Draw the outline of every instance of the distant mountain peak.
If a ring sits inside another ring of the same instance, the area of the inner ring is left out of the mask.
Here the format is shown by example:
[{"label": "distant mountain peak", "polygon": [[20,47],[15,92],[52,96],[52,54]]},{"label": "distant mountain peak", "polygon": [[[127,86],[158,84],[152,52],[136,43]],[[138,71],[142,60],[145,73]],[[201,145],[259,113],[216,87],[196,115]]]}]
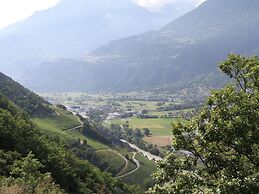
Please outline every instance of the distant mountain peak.
[{"label": "distant mountain peak", "polygon": [[34,67],[45,61],[51,60],[55,58],[82,57],[87,53],[101,46],[106,44],[112,40],[142,33],[151,30],[157,30],[175,18],[180,16],[194,8],[186,5],[178,8],[174,6],[169,8],[158,13],[151,12],[136,4],[129,0],[61,0],[58,4],[48,10],[40,11],[36,13],[27,19],[0,31],[0,70],[10,75],[19,75],[25,71]]},{"label": "distant mountain peak", "polygon": [[[245,55],[258,54],[259,46],[259,0],[208,0],[197,8],[181,17],[173,21],[160,30],[120,39],[109,43],[86,55],[87,62],[81,63],[75,62],[68,63],[58,62],[46,64],[38,69],[38,71],[29,74],[32,79],[26,83],[36,90],[67,91],[91,91],[110,90],[114,91],[123,90],[133,90],[154,87],[158,87],[169,84],[182,82],[204,75],[209,75],[213,72],[217,71],[217,64],[224,60],[230,52]],[[51,73],[60,71],[63,66],[64,71],[61,73]]]}]

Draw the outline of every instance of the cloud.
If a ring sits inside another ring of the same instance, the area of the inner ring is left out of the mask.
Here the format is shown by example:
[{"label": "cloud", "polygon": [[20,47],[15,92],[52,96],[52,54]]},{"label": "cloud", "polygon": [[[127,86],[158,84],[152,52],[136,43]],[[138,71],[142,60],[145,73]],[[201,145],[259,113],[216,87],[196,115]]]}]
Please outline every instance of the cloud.
[{"label": "cloud", "polygon": [[193,4],[197,6],[201,4],[201,3],[205,1],[206,0],[134,0],[132,1],[139,5],[148,9],[159,9],[164,6],[170,3],[174,3],[178,2],[185,1],[189,3]]}]

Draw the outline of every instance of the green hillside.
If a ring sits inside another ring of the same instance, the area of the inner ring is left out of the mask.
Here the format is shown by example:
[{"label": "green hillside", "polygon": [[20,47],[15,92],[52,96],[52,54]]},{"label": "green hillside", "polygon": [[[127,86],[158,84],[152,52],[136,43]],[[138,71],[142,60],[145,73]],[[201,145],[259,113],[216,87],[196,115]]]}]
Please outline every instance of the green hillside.
[{"label": "green hillside", "polygon": [[13,102],[19,107],[25,111],[30,115],[45,116],[50,115],[54,113],[50,108],[49,106],[50,104],[42,98],[34,93],[25,88],[21,85],[14,81],[12,79],[5,75],[0,72],[0,94],[2,94],[8,98]]},{"label": "green hillside", "polygon": [[59,130],[63,131],[68,130],[81,125],[81,123],[78,118],[74,115],[73,114],[61,109],[56,108],[52,108],[54,109],[56,114],[52,115],[48,117],[35,117],[31,119],[42,129],[50,130],[55,131],[59,131]]},{"label": "green hillside", "polygon": [[[125,162],[123,158],[118,155],[114,154],[117,158],[112,164],[109,160],[111,154],[99,155],[94,151],[97,149],[105,149],[109,147],[95,139],[84,136],[81,132],[82,123],[78,117],[67,111],[53,106],[46,102],[36,95],[21,86],[3,74],[4,81],[8,80],[11,84],[9,85],[22,92],[26,92],[31,95],[33,99],[39,99],[38,103],[46,103],[47,107],[54,113],[48,114],[33,114],[30,119],[22,108],[17,106],[6,97],[0,94],[0,171],[0,193],[14,193],[17,189],[23,193],[62,193],[131,193],[127,186],[103,172],[105,171],[116,174],[122,169]],[[0,88],[1,93],[4,93],[14,97],[16,90],[4,86]],[[117,171],[114,164],[116,160],[121,166]],[[15,99],[20,102],[19,93]],[[9,82],[1,82],[7,84]]]},{"label": "green hillside", "polygon": [[108,150],[107,149],[103,150],[100,150],[96,152],[98,156],[99,160],[105,160],[105,162],[109,163],[109,167],[108,167],[107,171],[111,172],[113,175],[117,175],[118,174],[122,171],[126,164],[126,162],[122,156],[118,153],[112,150]]},{"label": "green hillside", "polygon": [[[49,191],[46,193],[62,193],[66,192],[71,193],[100,193],[105,192],[112,193],[121,192],[123,193],[127,190],[125,186],[120,183],[106,174],[102,173],[95,167],[88,162],[79,159],[72,154],[63,144],[45,136],[38,131],[27,117],[10,102],[7,98],[0,96],[0,153],[1,157],[0,178],[0,192],[4,191],[8,192],[17,187],[25,193],[34,193],[40,190],[44,190]],[[45,174],[49,172],[50,174]]]},{"label": "green hillside", "polygon": [[127,183],[141,185],[141,187],[144,189],[148,189],[144,187],[147,186],[144,184],[150,181],[152,182],[151,174],[156,170],[156,164],[152,161],[148,160],[147,158],[140,154],[137,154],[136,157],[140,164],[140,168],[136,171],[128,176],[122,178],[122,180],[126,182]]}]

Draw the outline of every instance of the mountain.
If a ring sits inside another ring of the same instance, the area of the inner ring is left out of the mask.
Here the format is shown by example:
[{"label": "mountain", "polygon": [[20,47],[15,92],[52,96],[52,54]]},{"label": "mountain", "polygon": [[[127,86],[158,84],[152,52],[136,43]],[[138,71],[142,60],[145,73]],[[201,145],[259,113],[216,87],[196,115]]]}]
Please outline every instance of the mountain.
[{"label": "mountain", "polygon": [[158,29],[173,19],[196,7],[194,3],[182,2],[178,1],[173,4],[169,4],[160,10],[154,11],[150,11],[145,8],[138,5],[129,0],[60,0],[62,1],[52,8],[35,13],[34,15],[23,21],[10,26],[0,31],[0,70],[5,73],[17,77],[26,70],[30,69],[45,61],[61,58],[74,58],[81,57],[87,53],[107,43],[112,40],[136,34],[143,33],[150,30]]},{"label": "mountain", "polygon": [[11,100],[17,106],[22,109],[30,115],[33,116],[44,116],[51,115],[53,112],[50,107],[50,104],[42,98],[34,93],[25,88],[21,85],[14,81],[9,77],[0,72],[0,94],[3,95]]},{"label": "mountain", "polygon": [[22,78],[26,85],[34,90],[43,91],[80,91],[119,90],[133,90],[160,86],[210,74],[217,71],[217,64],[225,59],[229,53],[234,53],[246,55],[259,55],[259,1],[255,0],[208,0],[197,8],[181,17],[173,21],[158,31],[154,31],[135,36],[113,41],[107,45],[101,47],[87,55],[84,60],[79,63],[73,60],[67,61],[58,60],[54,62],[45,63]]}]

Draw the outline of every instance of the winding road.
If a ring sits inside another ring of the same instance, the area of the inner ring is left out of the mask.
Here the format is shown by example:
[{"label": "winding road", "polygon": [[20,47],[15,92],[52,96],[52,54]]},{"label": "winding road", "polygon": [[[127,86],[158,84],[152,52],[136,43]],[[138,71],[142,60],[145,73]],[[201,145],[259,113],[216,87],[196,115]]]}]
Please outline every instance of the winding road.
[{"label": "winding road", "polygon": [[[145,156],[150,160],[158,161],[162,160],[162,158],[154,155],[139,148],[135,145],[130,143],[125,140],[121,139],[122,142],[126,143],[131,147],[137,151],[136,153],[135,151],[132,158],[134,163],[138,166],[137,167],[131,171],[123,174],[121,173],[124,172],[128,166],[129,162],[123,155],[113,150],[109,149],[108,150],[120,156],[125,161],[125,165],[123,169],[121,169],[121,171],[114,177],[121,178],[122,178],[131,174],[135,172],[139,169],[140,165],[140,163],[136,158],[136,156],[137,152],[140,153],[141,153]],[[70,131],[78,129],[82,127],[83,125],[83,123],[78,116],[76,116],[80,123],[80,125],[64,130],[64,132],[66,131]],[[77,114],[73,112],[72,112],[75,116]]]},{"label": "winding road", "polygon": [[148,158],[149,160],[153,160],[157,162],[161,160],[162,160],[162,158],[158,156],[151,154],[151,153],[141,149],[134,144],[132,144],[125,140],[121,139],[120,139],[123,143],[127,143],[130,147],[134,149],[138,152],[142,154]]}]

